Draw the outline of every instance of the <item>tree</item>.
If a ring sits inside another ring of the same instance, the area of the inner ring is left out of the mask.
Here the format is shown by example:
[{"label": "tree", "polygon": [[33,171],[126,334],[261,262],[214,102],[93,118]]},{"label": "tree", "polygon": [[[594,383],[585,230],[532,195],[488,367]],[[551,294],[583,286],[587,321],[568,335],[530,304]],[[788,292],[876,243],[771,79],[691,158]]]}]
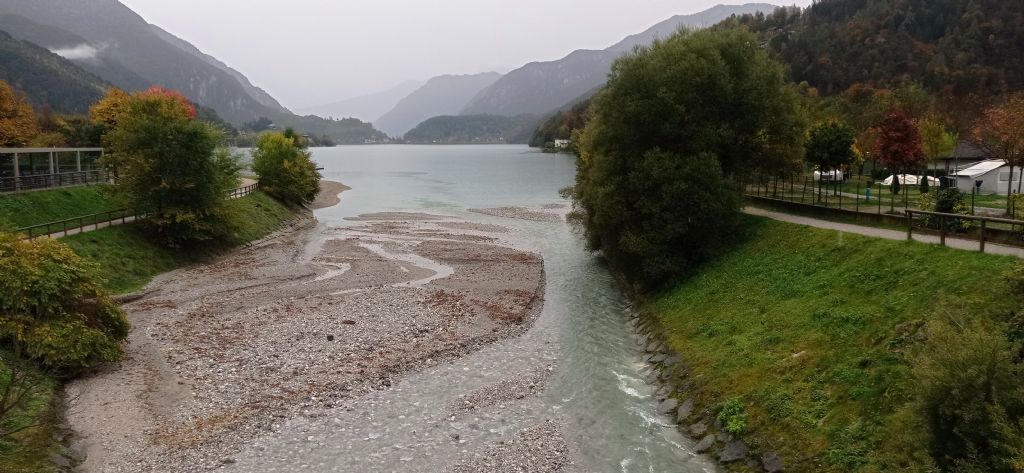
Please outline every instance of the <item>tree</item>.
[{"label": "tree", "polygon": [[590,248],[598,250],[633,282],[642,287],[654,287],[687,272],[722,249],[728,240],[722,236],[735,234],[740,204],[739,178],[756,170],[771,173],[793,171],[805,129],[795,92],[785,82],[782,68],[767,56],[750,33],[738,30],[682,33],[621,58],[615,64],[606,88],[594,98],[590,120],[579,139],[580,155],[576,184],[570,193],[575,202],[574,218],[585,226]]},{"label": "tree", "polygon": [[[879,132],[876,142],[876,152],[881,160],[889,169],[894,171],[894,195],[896,187],[895,183],[909,170],[918,168],[924,160],[924,155],[921,136],[916,124],[900,109],[896,109],[889,113],[879,128]],[[894,200],[890,209],[894,211]]]},{"label": "tree", "polygon": [[941,121],[933,117],[927,117],[920,120],[918,124],[921,133],[923,149],[928,160],[933,161],[952,153],[956,147],[958,139],[956,134],[949,131]]},{"label": "tree", "polygon": [[[1003,104],[994,106],[984,111],[983,115],[976,123],[972,132],[974,139],[981,148],[995,158],[1004,160],[1010,167],[1010,176],[1014,176],[1014,169],[1023,165],[1024,155],[1024,92],[1009,96]],[[1012,184],[1014,179],[1010,178],[1007,185],[1007,194],[1012,193]],[[1007,212],[1010,208],[1008,203]]]},{"label": "tree", "polygon": [[822,174],[822,179],[819,180],[819,197],[821,183],[824,179],[825,172],[839,169],[853,163],[857,158],[855,151],[855,131],[848,125],[836,122],[828,122],[819,125],[812,129],[805,145],[805,158],[807,162],[816,165]]},{"label": "tree", "polygon": [[253,152],[253,163],[252,168],[259,178],[261,189],[283,201],[294,204],[306,204],[315,200],[320,191],[320,182],[321,176],[317,170],[309,152],[303,147],[302,138],[286,130],[286,133],[269,132],[261,135]]},{"label": "tree", "polygon": [[25,98],[4,81],[0,80],[0,147],[24,147],[38,134],[38,125],[32,108]]},{"label": "tree", "polygon": [[239,166],[233,155],[216,151],[223,138],[222,132],[212,125],[194,120],[195,110],[179,95],[158,88],[131,96],[114,116],[114,126],[105,134],[104,141],[109,151],[104,160],[118,176],[116,188],[133,208],[150,216],[143,222],[165,245],[176,246],[192,241],[211,239],[226,231],[223,221],[223,204],[229,191],[237,185]]},{"label": "tree", "polygon": [[127,336],[129,325],[123,313],[102,288],[94,266],[84,260],[66,245],[50,239],[22,240],[12,235],[0,234],[0,294],[4,295],[0,300],[0,339],[16,346],[28,357],[51,369],[58,370],[75,370],[117,360],[121,354],[121,342]]}]

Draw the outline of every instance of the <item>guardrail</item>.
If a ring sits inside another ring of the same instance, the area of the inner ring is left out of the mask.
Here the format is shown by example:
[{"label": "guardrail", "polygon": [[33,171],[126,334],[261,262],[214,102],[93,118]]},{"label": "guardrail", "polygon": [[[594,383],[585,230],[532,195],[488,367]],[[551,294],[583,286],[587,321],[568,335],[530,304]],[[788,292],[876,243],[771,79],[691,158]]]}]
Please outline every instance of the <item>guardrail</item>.
[{"label": "guardrail", "polygon": [[980,222],[980,228],[979,239],[980,251],[984,252],[987,239],[987,235],[988,223],[997,223],[1006,225],[1010,225],[1012,231],[1016,231],[1017,226],[1024,228],[1024,221],[1012,219],[955,214],[944,213],[916,210],[906,210],[907,236],[908,240],[912,240],[914,227],[914,215],[920,215],[938,218],[938,223],[940,235],[940,245],[945,246],[947,237],[949,233],[949,227],[947,223],[954,222],[960,220],[976,221]]},{"label": "guardrail", "polygon": [[[107,226],[119,221],[123,224],[128,222],[141,220],[146,218],[147,214],[137,212],[126,209],[120,209],[77,217],[69,219],[26,227],[18,229],[14,232],[24,234],[29,239],[58,234],[65,236],[72,232],[82,232],[92,226],[95,231],[103,226]],[[260,184],[256,183],[251,185],[238,188],[231,191],[229,198],[233,199],[243,197],[259,190]]]},{"label": "guardrail", "polygon": [[9,193],[32,190],[108,183],[110,179],[109,173],[104,170],[94,170],[90,171],[81,171],[51,174],[44,174],[16,177],[6,177],[0,178],[0,193]]}]

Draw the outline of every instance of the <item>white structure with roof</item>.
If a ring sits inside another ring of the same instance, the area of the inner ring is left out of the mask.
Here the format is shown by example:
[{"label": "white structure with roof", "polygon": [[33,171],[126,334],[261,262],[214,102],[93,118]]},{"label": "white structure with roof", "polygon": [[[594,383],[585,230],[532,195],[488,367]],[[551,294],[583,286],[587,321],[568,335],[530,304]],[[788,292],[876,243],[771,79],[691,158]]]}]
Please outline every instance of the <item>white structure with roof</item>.
[{"label": "white structure with roof", "polygon": [[1006,195],[1009,187],[1011,191],[1016,192],[1021,180],[1021,167],[1015,167],[1011,176],[1009,167],[1004,160],[986,160],[953,174],[956,179],[958,189],[963,192],[972,192],[978,180],[982,182],[979,188],[979,194],[993,194]]}]

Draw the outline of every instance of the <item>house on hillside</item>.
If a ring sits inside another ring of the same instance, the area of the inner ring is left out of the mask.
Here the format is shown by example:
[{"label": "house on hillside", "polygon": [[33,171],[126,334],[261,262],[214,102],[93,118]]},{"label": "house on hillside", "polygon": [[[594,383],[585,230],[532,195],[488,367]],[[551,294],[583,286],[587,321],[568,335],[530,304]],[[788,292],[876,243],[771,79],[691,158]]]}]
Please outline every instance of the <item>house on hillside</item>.
[{"label": "house on hillside", "polygon": [[984,160],[950,175],[956,178],[957,188],[962,192],[970,193],[980,181],[979,194],[993,194],[1006,195],[1008,191],[1016,192],[1020,185],[1022,171],[1020,167],[1015,167],[1011,176],[1010,167],[1002,160]]},{"label": "house on hillside", "polygon": [[557,139],[554,141],[554,145],[556,149],[565,149],[569,148],[571,144],[571,140],[563,139]]}]

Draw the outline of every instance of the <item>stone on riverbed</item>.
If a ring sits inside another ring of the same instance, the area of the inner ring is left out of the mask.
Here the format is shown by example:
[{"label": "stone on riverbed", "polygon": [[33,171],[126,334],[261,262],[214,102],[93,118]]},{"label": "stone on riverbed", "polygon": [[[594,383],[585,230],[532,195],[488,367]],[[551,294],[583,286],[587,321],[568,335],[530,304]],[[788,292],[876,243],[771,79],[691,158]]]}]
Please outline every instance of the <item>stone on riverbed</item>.
[{"label": "stone on riverbed", "polygon": [[677,422],[682,423],[689,418],[692,412],[694,406],[694,402],[692,399],[688,399],[678,408],[677,415]]},{"label": "stone on riverbed", "polygon": [[728,443],[719,455],[719,460],[724,463],[728,463],[741,460],[747,457],[749,453],[749,449],[744,442],[738,440]]},{"label": "stone on riverbed", "polygon": [[677,409],[678,405],[678,401],[673,398],[668,398],[663,401],[659,404],[658,411],[663,414],[669,414],[673,412]]},{"label": "stone on riverbed", "polygon": [[714,446],[716,439],[714,435],[706,435],[694,448],[694,452],[700,454],[706,453]]},{"label": "stone on riverbed", "polygon": [[780,473],[784,471],[784,466],[781,458],[776,453],[766,453],[761,459],[762,465],[766,473]]}]

